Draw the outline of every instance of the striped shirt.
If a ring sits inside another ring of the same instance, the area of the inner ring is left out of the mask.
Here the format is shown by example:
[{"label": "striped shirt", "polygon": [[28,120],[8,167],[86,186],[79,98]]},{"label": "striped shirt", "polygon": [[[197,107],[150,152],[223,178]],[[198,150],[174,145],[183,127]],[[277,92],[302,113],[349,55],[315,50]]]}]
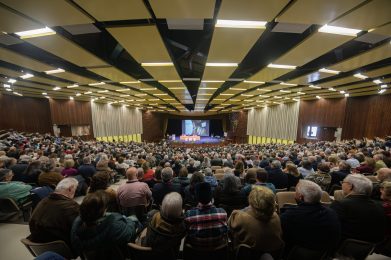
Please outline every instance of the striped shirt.
[{"label": "striped shirt", "polygon": [[212,203],[208,203],[210,204],[204,205],[200,204],[195,208],[188,210],[185,214],[185,223],[188,235],[187,238],[187,242],[195,246],[206,247],[210,247],[212,248],[220,245],[226,242],[227,230],[228,232],[227,223],[227,214],[224,209],[220,208],[216,208]]}]

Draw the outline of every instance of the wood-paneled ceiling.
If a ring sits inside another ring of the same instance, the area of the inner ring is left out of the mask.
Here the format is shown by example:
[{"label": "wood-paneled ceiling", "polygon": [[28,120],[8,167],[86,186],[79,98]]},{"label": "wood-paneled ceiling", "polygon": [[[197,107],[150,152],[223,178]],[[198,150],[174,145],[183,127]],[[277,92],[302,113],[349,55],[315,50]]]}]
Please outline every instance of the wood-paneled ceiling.
[{"label": "wood-paneled ceiling", "polygon": [[[303,100],[391,94],[391,0],[385,0],[217,0],[118,0],[114,1],[98,0],[0,0],[0,91],[5,94],[49,98],[69,99],[129,105],[153,110],[188,115],[192,111],[210,114]],[[256,28],[232,28],[218,24],[222,20],[264,22],[264,26]],[[356,35],[344,35],[320,32],[320,28],[326,24],[360,30]],[[16,32],[49,27],[55,32],[50,35],[21,39]],[[50,74],[44,73],[59,68],[65,72]],[[270,64],[290,65],[290,68],[280,68]],[[21,77],[28,73],[33,77]],[[224,66],[215,63],[229,63]]]}]

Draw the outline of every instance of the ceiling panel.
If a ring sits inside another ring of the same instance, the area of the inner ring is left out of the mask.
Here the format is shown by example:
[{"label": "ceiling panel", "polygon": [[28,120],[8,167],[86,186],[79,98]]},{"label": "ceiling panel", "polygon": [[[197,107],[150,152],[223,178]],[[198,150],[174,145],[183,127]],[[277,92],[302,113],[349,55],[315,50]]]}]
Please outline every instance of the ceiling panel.
[{"label": "ceiling panel", "polygon": [[206,18],[210,19],[213,18],[215,4],[215,0],[196,0],[198,1],[190,0],[149,0],[153,10],[157,18],[180,19],[202,19]]},{"label": "ceiling panel", "polygon": [[277,20],[279,22],[295,23],[304,24],[317,24],[322,25],[326,24],[334,19],[340,15],[348,11],[359,4],[365,1],[363,0],[326,0],[328,1],[320,0],[302,0],[298,1],[295,1],[293,5],[288,8]]},{"label": "ceiling panel", "polygon": [[374,78],[388,74],[391,74],[391,66],[388,66],[378,69],[363,73],[363,74],[372,78]]},{"label": "ceiling panel", "polygon": [[331,23],[330,25],[357,29],[366,30],[382,25],[391,21],[391,0],[373,0],[344,16]]},{"label": "ceiling panel", "polygon": [[63,87],[69,85],[69,83],[65,83],[60,81],[53,80],[41,77],[34,77],[29,79],[27,79],[35,82],[39,82],[48,84],[54,86],[59,86]]},{"label": "ceiling panel", "polygon": [[115,5],[113,2],[105,0],[73,0],[90,14],[99,21],[124,20],[143,19],[151,17],[142,0],[115,0]]},{"label": "ceiling panel", "polygon": [[40,22],[46,26],[72,25],[79,24],[93,23],[94,21],[70,3],[71,2],[60,0],[43,0],[25,1],[5,0],[1,0],[1,2],[14,9]]},{"label": "ceiling panel", "polygon": [[120,82],[135,81],[135,79],[129,75],[125,73],[114,67],[105,67],[101,68],[93,68],[87,69],[97,74],[113,81],[114,82]]},{"label": "ceiling panel", "polygon": [[75,83],[82,84],[87,84],[97,82],[93,79],[89,78],[78,75],[74,73],[68,72],[64,72],[62,73],[61,73],[53,75],[53,76],[64,79],[75,82]]},{"label": "ceiling panel", "polygon": [[42,27],[42,25],[38,23],[32,21],[28,19],[18,15],[2,7],[0,7],[0,31],[10,33],[18,32],[28,30],[37,29]]},{"label": "ceiling panel", "polygon": [[150,26],[123,27],[109,28],[107,29],[128,52],[128,53],[140,63],[147,62],[172,62],[162,40],[157,28],[153,25]]},{"label": "ceiling panel", "polygon": [[107,65],[106,63],[89,52],[72,42],[57,34],[48,36],[25,39],[28,42],[36,46],[57,56],[70,62],[82,67],[87,67],[102,66]]},{"label": "ceiling panel", "polygon": [[324,88],[328,88],[344,84],[353,82],[360,81],[359,79],[352,76],[348,76],[340,79],[334,80],[320,84],[318,85]]},{"label": "ceiling panel", "polygon": [[0,67],[0,74],[6,75],[6,76],[15,78],[16,79],[21,75],[23,74],[17,71],[11,70],[6,68]]},{"label": "ceiling panel", "polygon": [[391,44],[387,43],[383,44],[383,45],[359,55],[353,57],[345,61],[343,61],[339,63],[328,68],[333,70],[344,71],[349,71],[356,68],[360,67],[391,57]]},{"label": "ceiling panel", "polygon": [[[248,80],[253,81],[259,81],[266,82],[271,81],[281,76],[293,70],[287,69],[282,69],[270,68],[266,67],[248,79]],[[288,64],[291,65],[296,65],[294,64]]]},{"label": "ceiling panel", "polygon": [[0,60],[2,60],[22,67],[36,71],[41,72],[54,69],[54,67],[48,65],[40,62],[34,59],[29,58],[12,51],[0,47]]},{"label": "ceiling panel", "polygon": [[213,36],[211,45],[208,56],[208,62],[241,62],[245,56],[249,51],[257,40],[262,34],[265,31],[262,29],[253,29],[231,28],[215,28]]},{"label": "ceiling panel", "polygon": [[239,1],[235,0],[224,0],[221,5],[218,16],[219,19],[234,20],[242,20],[265,21],[272,21],[274,17],[278,14],[289,1],[290,0],[269,0],[265,1],[253,0],[243,0]]},{"label": "ceiling panel", "polygon": [[330,51],[348,41],[352,39],[352,37],[340,35],[333,34],[319,33],[319,32],[310,36],[297,46],[272,63],[281,64],[293,64],[301,66]]},{"label": "ceiling panel", "polygon": [[203,76],[203,80],[223,80],[223,81],[227,80],[234,71],[235,71],[236,67],[205,67],[205,68]]},{"label": "ceiling panel", "polygon": [[383,35],[391,36],[391,23],[386,25],[385,25],[378,28],[373,31],[373,33]]},{"label": "ceiling panel", "polygon": [[155,80],[180,80],[180,78],[174,66],[167,66],[165,67],[144,67],[145,71],[146,70],[152,75]]}]

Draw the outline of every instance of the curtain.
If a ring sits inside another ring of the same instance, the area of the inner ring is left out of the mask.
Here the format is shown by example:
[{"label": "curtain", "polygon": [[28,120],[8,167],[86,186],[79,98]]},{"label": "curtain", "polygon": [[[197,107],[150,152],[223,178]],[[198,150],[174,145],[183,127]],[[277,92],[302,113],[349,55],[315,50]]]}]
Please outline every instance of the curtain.
[{"label": "curtain", "polygon": [[295,103],[282,104],[274,106],[267,107],[260,109],[253,109],[248,112],[247,135],[259,136],[272,138],[292,140],[296,140],[297,135],[297,131],[299,111],[299,102],[293,102]]},{"label": "curtain", "polygon": [[115,106],[107,104],[100,104],[91,102],[92,118],[93,125],[94,137],[111,136],[120,136],[134,134],[142,134],[142,111],[136,108],[131,108],[124,106]]}]

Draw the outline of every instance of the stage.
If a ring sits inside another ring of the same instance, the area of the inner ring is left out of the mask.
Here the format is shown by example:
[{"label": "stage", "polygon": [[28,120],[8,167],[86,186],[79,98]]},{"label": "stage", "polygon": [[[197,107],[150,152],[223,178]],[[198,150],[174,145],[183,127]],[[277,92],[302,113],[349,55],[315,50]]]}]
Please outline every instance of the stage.
[{"label": "stage", "polygon": [[202,136],[200,138],[200,140],[191,141],[187,141],[181,140],[180,136],[176,136],[175,138],[175,142],[174,140],[171,140],[171,143],[176,144],[219,144],[224,142],[226,140],[223,138],[212,137]]}]

